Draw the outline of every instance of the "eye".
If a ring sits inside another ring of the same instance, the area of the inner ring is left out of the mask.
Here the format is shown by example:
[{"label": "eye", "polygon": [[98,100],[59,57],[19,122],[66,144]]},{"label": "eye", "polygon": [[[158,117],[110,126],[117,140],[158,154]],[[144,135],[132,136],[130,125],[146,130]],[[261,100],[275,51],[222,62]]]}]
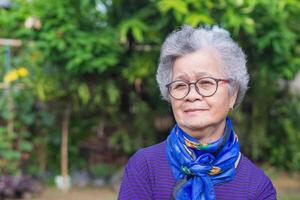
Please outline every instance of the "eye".
[{"label": "eye", "polygon": [[212,87],[216,85],[216,82],[214,80],[210,79],[201,79],[203,80],[199,80],[197,84],[198,87],[203,88],[208,88]]},{"label": "eye", "polygon": [[214,85],[215,84],[214,81],[208,80],[200,80],[198,83],[198,84],[203,85]]},{"label": "eye", "polygon": [[187,88],[188,87],[186,83],[182,82],[175,82],[173,83],[171,88],[177,90],[182,90]]}]

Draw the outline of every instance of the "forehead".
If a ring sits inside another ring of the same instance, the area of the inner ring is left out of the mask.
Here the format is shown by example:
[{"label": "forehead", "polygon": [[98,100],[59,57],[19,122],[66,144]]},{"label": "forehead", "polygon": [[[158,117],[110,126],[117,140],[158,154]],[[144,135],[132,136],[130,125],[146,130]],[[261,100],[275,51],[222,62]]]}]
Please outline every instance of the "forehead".
[{"label": "forehead", "polygon": [[223,76],[224,75],[220,67],[220,60],[218,52],[216,50],[205,48],[207,49],[203,49],[187,54],[176,59],[173,66],[173,71],[172,76],[173,80],[178,79],[194,79],[206,76],[219,77]]}]

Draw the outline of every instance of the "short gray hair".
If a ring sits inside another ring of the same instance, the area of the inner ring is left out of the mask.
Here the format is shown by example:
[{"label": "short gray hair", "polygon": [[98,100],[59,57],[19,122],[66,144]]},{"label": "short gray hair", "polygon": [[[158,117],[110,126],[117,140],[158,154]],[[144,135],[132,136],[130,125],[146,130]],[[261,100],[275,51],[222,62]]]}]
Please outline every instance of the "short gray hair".
[{"label": "short gray hair", "polygon": [[229,90],[230,94],[233,95],[236,90],[237,92],[237,98],[235,103],[235,107],[240,104],[248,88],[249,76],[246,65],[246,56],[243,51],[238,45],[230,36],[230,33],[224,29],[217,26],[193,28],[191,26],[185,25],[180,29],[175,31],[168,36],[162,46],[156,77],[160,90],[163,99],[170,102],[170,97],[167,89],[165,85],[172,81],[172,70],[174,61],[179,57],[180,57],[206,47],[211,47],[216,49],[221,59],[221,69],[229,79],[234,80],[230,83]]}]

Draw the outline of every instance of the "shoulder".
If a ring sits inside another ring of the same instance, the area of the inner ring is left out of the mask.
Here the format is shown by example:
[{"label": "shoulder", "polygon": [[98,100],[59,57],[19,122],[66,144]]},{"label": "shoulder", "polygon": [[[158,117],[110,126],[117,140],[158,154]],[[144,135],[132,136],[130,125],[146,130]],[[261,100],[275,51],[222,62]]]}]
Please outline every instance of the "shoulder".
[{"label": "shoulder", "polygon": [[262,178],[262,177],[266,177],[266,176],[263,170],[256,166],[249,158],[242,154],[241,157],[241,159],[238,167],[240,167],[244,172],[245,170],[252,173],[249,174],[256,175],[257,175]]},{"label": "shoulder", "polygon": [[146,185],[151,186],[156,183],[155,182],[159,175],[165,171],[166,170],[162,170],[166,164],[166,159],[163,159],[163,157],[166,157],[165,149],[166,145],[165,141],[160,143],[156,144],[139,150],[131,156],[124,170],[123,182],[129,182],[129,180],[133,180],[140,185]]},{"label": "shoulder", "polygon": [[147,159],[151,160],[156,159],[160,156],[165,155],[166,151],[166,141],[165,141],[158,143],[148,147],[142,148],[144,149],[139,150],[139,152],[145,156],[146,156]]},{"label": "shoulder", "polygon": [[149,167],[150,169],[152,164],[160,160],[157,158],[160,158],[165,155],[166,142],[164,140],[163,142],[147,147],[141,149],[136,152],[129,160],[126,167],[129,168],[134,168],[135,171],[141,173],[148,173],[144,170],[149,170]]},{"label": "shoulder", "polygon": [[268,176],[264,173],[264,171],[255,165],[249,158],[244,155],[242,155],[241,158],[241,160],[239,164],[241,169],[240,171],[243,172],[247,172],[248,175],[251,182],[256,183],[264,181],[270,180]]},{"label": "shoulder", "polygon": [[156,158],[161,155],[165,153],[166,143],[164,140],[163,142],[156,144],[155,144],[151,146],[140,149],[129,159],[129,162],[137,162],[141,160],[146,160],[144,159],[150,160]]},{"label": "shoulder", "polygon": [[129,160],[124,170],[123,176],[120,188],[119,195],[118,199],[153,199],[153,187],[152,189],[153,181],[153,170],[152,168],[156,166],[152,160],[162,152],[163,146],[163,142],[155,145],[145,148],[138,150]]},{"label": "shoulder", "polygon": [[252,191],[250,195],[252,197],[249,199],[276,199],[276,191],[269,177],[265,174],[263,170],[258,167],[250,160],[246,157],[247,156],[242,155],[240,163],[240,168],[242,168],[238,171],[241,173],[247,174],[248,178],[248,186],[251,192]]}]

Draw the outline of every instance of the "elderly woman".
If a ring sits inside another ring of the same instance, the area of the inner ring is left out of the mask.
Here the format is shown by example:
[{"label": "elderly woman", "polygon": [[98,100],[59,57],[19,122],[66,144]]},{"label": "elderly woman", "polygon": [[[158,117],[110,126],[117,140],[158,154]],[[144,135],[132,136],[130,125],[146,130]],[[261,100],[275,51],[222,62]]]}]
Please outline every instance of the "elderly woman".
[{"label": "elderly woman", "polygon": [[249,75],[247,71],[245,55],[239,46],[231,39],[230,35],[226,30],[217,27],[209,28],[199,28],[195,29],[189,26],[185,26],[181,29],[170,34],[163,44],[157,74],[157,80],[163,98],[170,102],[176,122],[167,139],[160,143],[140,150],[131,157],[124,171],[124,175],[119,194],[119,199],[137,199],[141,200],[150,199],[163,200],[167,199],[194,200],[209,200],[213,199],[236,200],[276,199],[276,192],[269,178],[245,156],[241,154],[239,142],[228,113],[241,102],[246,92],[249,79]]}]

